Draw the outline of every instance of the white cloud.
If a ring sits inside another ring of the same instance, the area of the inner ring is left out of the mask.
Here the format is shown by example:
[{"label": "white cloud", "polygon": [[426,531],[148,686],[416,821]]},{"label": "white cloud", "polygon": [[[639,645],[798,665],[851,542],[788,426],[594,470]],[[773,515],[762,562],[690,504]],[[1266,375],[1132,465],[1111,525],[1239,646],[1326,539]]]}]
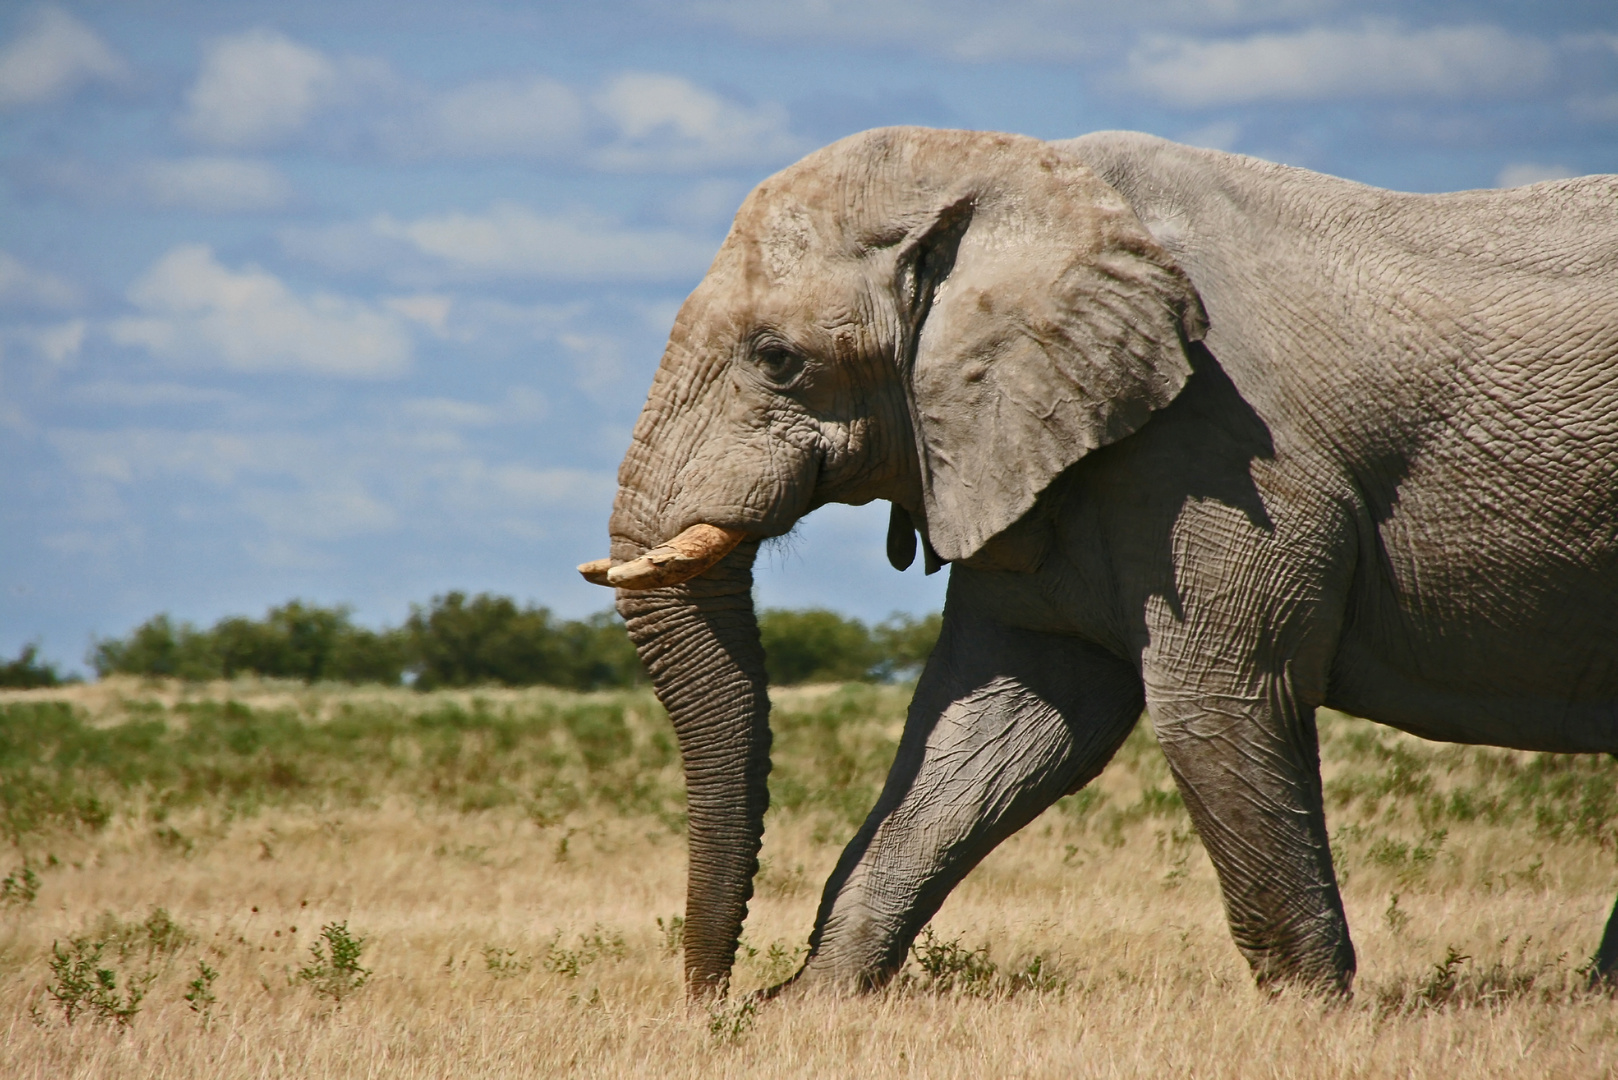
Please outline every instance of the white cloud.
[{"label": "white cloud", "polygon": [[669,196],[662,204],[663,215],[671,222],[691,227],[706,228],[729,224],[749,190],[747,183],[734,180],[712,178],[699,181],[688,188]]},{"label": "white cloud", "polygon": [[400,158],[558,158],[614,172],[685,171],[785,162],[810,148],[790,133],[788,111],[778,102],[744,105],[674,75],[646,72],[622,73],[591,94],[540,74],[476,81],[441,92],[397,81],[380,60],[331,56],[275,31],[261,28],[211,42],[179,123],[182,130],[199,142],[218,147],[270,147],[302,134],[320,114],[332,113],[346,134],[343,146],[369,145]]},{"label": "white cloud", "polygon": [[24,31],[0,52],[0,107],[43,102],[63,96],[89,80],[117,81],[127,74],[127,66],[91,29],[61,9],[52,7],[40,10],[26,22]]},{"label": "white cloud", "polygon": [[388,151],[406,157],[563,157],[600,169],[619,172],[684,171],[786,161],[809,149],[789,132],[786,108],[776,103],[749,106],[725,98],[676,75],[643,72],[622,73],[590,96],[546,76],[475,82],[446,92],[424,95],[417,108],[380,124],[378,138]]},{"label": "white cloud", "polygon": [[476,470],[490,492],[514,500],[520,505],[542,507],[563,504],[585,504],[610,499],[616,490],[616,479],[611,473],[568,468],[539,469],[518,465],[506,465]]},{"label": "white cloud", "polygon": [[326,293],[300,297],[274,276],[256,267],[237,272],[220,265],[206,245],[181,245],[162,257],[131,286],[128,299],[144,314],[112,322],[109,332],[118,343],[142,346],[158,357],[246,372],[288,370],[340,377],[375,377],[401,374],[411,361],[412,343],[398,316],[363,303]]},{"label": "white cloud", "polygon": [[357,476],[320,477],[304,489],[290,492],[264,488],[245,490],[241,496],[241,507],[284,540],[288,536],[311,540],[333,540],[388,531],[398,523],[398,515],[394,508],[371,493]]},{"label": "white cloud", "polygon": [[865,45],[892,45],[974,61],[1018,59],[1069,59],[1106,57],[1116,48],[1121,35],[1139,26],[1187,28],[1249,26],[1271,20],[1316,15],[1340,6],[1340,0],[1139,0],[1125,5],[1112,0],[1006,0],[992,5],[969,0],[694,0],[686,8],[697,19],[723,24],[741,32],[774,39],[828,39]]},{"label": "white cloud", "polygon": [[216,40],[208,46],[197,80],[187,93],[187,109],[180,119],[180,128],[193,138],[209,145],[238,147],[274,145],[298,133],[318,112],[344,98],[358,82],[377,75],[378,65],[361,61],[339,62],[276,31],[261,28]]},{"label": "white cloud", "polygon": [[92,404],[120,408],[207,406],[222,407],[239,403],[240,399],[238,395],[228,391],[167,382],[129,382],[117,380],[98,380],[71,388],[69,392],[74,399]]},{"label": "white cloud", "polygon": [[187,431],[159,428],[129,428],[106,431],[59,429],[46,436],[68,468],[85,485],[85,494],[98,505],[116,501],[116,486],[134,486],[177,475],[228,490],[234,508],[257,522],[250,543],[286,545],[301,540],[330,540],[391,530],[399,520],[396,512],[377,490],[385,481],[385,459],[347,439],[278,432]]},{"label": "white cloud", "polygon": [[59,367],[69,365],[79,357],[89,328],[88,320],[72,319],[64,322],[51,324],[25,324],[0,327],[0,345],[32,354],[52,366]]},{"label": "white cloud", "polygon": [[518,203],[500,202],[483,214],[454,213],[402,222],[386,214],[373,219],[369,228],[376,237],[398,241],[460,273],[488,277],[525,277],[580,280],[670,280],[702,273],[712,259],[714,243],[670,230],[632,230],[602,216],[585,212],[566,217],[540,214]]},{"label": "white cloud", "polygon": [[585,108],[575,90],[550,78],[532,77],[523,79],[493,80],[471,83],[430,99],[415,118],[384,129],[384,142],[396,152],[411,156],[441,155],[470,157],[547,156],[575,147],[585,128]]},{"label": "white cloud", "polygon": [[343,274],[360,274],[383,271],[393,280],[417,284],[426,278],[413,245],[380,235],[373,221],[351,221],[322,226],[288,226],[278,231],[277,238],[284,253],[291,258],[318,266],[328,271]]},{"label": "white cloud", "polygon": [[1568,104],[1574,115],[1586,120],[1598,123],[1606,123],[1618,120],[1618,93],[1575,95]]},{"label": "white cloud", "polygon": [[271,210],[283,206],[291,196],[291,185],[279,171],[267,163],[234,158],[205,156],[148,162],[138,170],[147,198],[160,205],[218,213]]},{"label": "white cloud", "polygon": [[1178,141],[1193,146],[1228,151],[1233,150],[1242,133],[1242,125],[1233,121],[1215,121],[1180,135]]},{"label": "white cloud", "polygon": [[412,399],[398,406],[398,413],[429,426],[454,428],[467,427],[483,428],[507,424],[530,423],[543,417],[548,412],[548,401],[539,391],[525,387],[515,387],[508,391],[504,401],[494,404],[486,404],[441,397]]},{"label": "white cloud", "polygon": [[75,319],[63,323],[40,328],[34,331],[34,343],[41,356],[53,365],[60,366],[70,363],[78,357],[84,342],[88,326],[87,320]]},{"label": "white cloud", "polygon": [[1125,77],[1130,84],[1170,104],[1197,107],[1264,101],[1293,101],[1428,94],[1444,97],[1503,94],[1542,84],[1552,70],[1552,50],[1542,42],[1514,36],[1497,27],[1480,25],[1412,30],[1390,22],[1372,22],[1355,29],[1312,28],[1290,33],[1262,33],[1240,39],[1209,41],[1170,37],[1151,38],[1128,55]]},{"label": "white cloud", "polygon": [[407,529],[434,531],[448,526],[531,537],[544,536],[542,511],[585,510],[604,515],[617,485],[612,472],[488,460],[469,451],[459,439],[421,430],[423,421],[460,426],[490,422],[518,422],[533,418],[532,391],[519,391],[491,409],[494,419],[466,403],[430,399],[392,408],[384,418],[364,414],[341,426],[319,432],[191,430],[139,427],[110,430],[56,429],[45,436],[78,484],[79,517],[110,521],[128,517],[118,492],[177,477],[217,489],[224,502],[202,511],[213,517],[235,513],[253,522],[243,548],[256,561],[281,562],[273,553],[295,553],[298,560],[323,558],[316,544]]},{"label": "white cloud", "polygon": [[1563,179],[1579,175],[1577,171],[1563,165],[1526,162],[1513,162],[1504,166],[1497,175],[1495,186],[1501,188],[1509,188],[1527,185],[1549,180]]},{"label": "white cloud", "polygon": [[773,161],[800,155],[807,147],[789,133],[786,109],[775,102],[748,107],[724,99],[677,76],[649,73],[629,73],[616,78],[593,100],[596,107],[613,125],[617,138],[594,155],[599,168],[621,171],[712,168]]},{"label": "white cloud", "polygon": [[447,321],[454,304],[453,297],[436,294],[419,294],[410,296],[393,297],[385,300],[383,305],[404,317],[427,327],[440,337],[447,336]]},{"label": "white cloud", "polygon": [[0,306],[30,308],[71,308],[80,301],[79,292],[67,281],[56,275],[34,269],[7,253],[0,251]]},{"label": "white cloud", "polygon": [[241,471],[266,460],[262,453],[263,447],[247,436],[218,432],[192,432],[137,428],[108,431],[61,429],[47,436],[73,473],[85,478],[125,484],[168,474],[190,475],[218,484],[231,484]]}]

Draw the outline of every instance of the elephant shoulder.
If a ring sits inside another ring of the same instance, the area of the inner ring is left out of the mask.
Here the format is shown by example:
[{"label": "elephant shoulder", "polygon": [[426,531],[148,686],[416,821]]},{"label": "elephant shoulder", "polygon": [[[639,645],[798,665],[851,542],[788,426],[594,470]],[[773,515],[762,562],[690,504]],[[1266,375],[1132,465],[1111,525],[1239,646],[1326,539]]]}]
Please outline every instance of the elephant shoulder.
[{"label": "elephant shoulder", "polygon": [[1181,144],[1140,132],[1102,131],[1053,144],[1085,164],[1127,201],[1145,228],[1188,272],[1193,268],[1195,249],[1209,237],[1247,231],[1236,222],[1252,217],[1254,196],[1286,174],[1301,172],[1255,158]]}]

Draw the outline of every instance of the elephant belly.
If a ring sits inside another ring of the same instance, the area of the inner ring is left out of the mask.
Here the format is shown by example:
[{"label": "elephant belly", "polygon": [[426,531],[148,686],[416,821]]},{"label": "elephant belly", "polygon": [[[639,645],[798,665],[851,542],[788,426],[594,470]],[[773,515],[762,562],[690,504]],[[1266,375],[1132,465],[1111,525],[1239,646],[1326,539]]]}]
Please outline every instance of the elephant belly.
[{"label": "elephant belly", "polygon": [[1493,533],[1474,521],[1470,527],[1425,532],[1386,523],[1383,534],[1396,542],[1383,548],[1379,574],[1360,573],[1329,682],[1329,705],[1433,739],[1560,752],[1618,751],[1618,558],[1610,541],[1568,545],[1522,529],[1513,537],[1497,522]]},{"label": "elephant belly", "polygon": [[1328,686],[1325,706],[1386,724],[1426,739],[1560,753],[1618,752],[1618,694],[1595,700],[1571,701],[1554,693],[1491,694],[1450,680],[1418,678],[1382,654],[1377,643],[1366,641],[1363,634],[1352,634],[1341,642]]}]

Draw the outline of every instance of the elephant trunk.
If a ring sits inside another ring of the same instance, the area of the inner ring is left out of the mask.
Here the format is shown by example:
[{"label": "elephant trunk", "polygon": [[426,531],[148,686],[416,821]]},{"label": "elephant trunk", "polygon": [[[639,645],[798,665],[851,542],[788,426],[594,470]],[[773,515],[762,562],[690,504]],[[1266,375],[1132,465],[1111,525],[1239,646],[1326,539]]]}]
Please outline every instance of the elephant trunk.
[{"label": "elephant trunk", "polygon": [[687,992],[692,999],[725,994],[756,870],[768,800],[767,778],[770,768],[769,702],[763,655],[751,594],[756,541],[743,541],[704,575],[677,586],[618,593],[618,608],[659,697],[672,719],[682,757],[688,798],[689,864],[684,949]]}]

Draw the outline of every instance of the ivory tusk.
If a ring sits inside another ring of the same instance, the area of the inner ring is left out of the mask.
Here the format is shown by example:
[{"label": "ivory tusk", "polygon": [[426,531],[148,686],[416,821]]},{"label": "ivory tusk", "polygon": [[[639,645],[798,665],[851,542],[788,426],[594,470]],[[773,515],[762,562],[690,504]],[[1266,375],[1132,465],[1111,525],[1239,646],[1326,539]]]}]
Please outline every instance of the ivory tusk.
[{"label": "ivory tusk", "polygon": [[608,560],[597,560],[580,566],[580,573],[593,582],[630,590],[644,590],[680,584],[707,571],[733,549],[746,535],[744,531],[705,524],[696,524],[634,560],[613,567]]}]

